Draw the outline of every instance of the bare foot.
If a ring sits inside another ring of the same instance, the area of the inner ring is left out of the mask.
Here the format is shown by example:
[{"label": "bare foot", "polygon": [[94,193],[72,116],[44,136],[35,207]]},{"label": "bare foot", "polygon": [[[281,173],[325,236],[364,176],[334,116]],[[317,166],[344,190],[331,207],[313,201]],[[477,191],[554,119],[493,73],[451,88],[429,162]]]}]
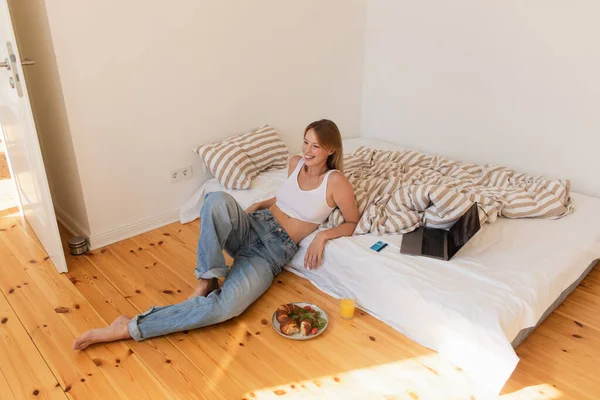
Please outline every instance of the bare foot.
[{"label": "bare foot", "polygon": [[201,296],[205,297],[213,291],[219,288],[219,283],[217,278],[212,278],[210,279],[200,279],[198,285],[192,294],[187,298],[190,299],[196,297]]},{"label": "bare foot", "polygon": [[130,320],[129,316],[122,315],[115,319],[108,327],[88,330],[75,340],[73,347],[74,350],[82,350],[86,348],[91,344],[108,342],[122,339],[126,339],[131,337],[128,330],[128,324]]}]

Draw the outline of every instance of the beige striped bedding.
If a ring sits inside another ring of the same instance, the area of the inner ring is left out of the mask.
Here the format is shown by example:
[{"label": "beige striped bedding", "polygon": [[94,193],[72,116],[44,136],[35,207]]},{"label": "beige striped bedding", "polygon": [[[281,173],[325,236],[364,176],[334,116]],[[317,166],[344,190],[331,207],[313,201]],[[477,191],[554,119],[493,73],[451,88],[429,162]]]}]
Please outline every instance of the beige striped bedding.
[{"label": "beige striped bedding", "polygon": [[[498,216],[510,218],[559,218],[572,212],[574,208],[570,196],[570,182],[566,180],[551,180],[542,176],[531,176],[498,166],[465,164],[444,157],[429,155],[412,150],[398,151],[381,151],[362,146],[344,157],[345,173],[354,188],[361,218],[354,234],[378,233],[408,233],[423,225],[442,229],[451,226],[474,202],[478,203],[481,222],[494,222]],[[332,227],[341,224],[345,220],[337,207],[322,227]]]},{"label": "beige striped bedding", "polygon": [[254,178],[261,172],[271,169],[286,168],[289,155],[289,151],[274,129],[267,124],[250,132],[232,137],[219,142],[202,145],[195,150],[218,181],[225,187],[229,189],[249,189]]}]

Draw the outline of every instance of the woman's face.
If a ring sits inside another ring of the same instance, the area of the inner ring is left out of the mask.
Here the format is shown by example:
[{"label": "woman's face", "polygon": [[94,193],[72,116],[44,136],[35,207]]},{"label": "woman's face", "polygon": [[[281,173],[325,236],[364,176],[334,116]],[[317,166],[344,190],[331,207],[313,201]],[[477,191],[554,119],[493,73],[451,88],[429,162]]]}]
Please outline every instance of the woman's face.
[{"label": "woman's face", "polygon": [[305,159],[305,165],[310,166],[317,166],[325,164],[329,155],[331,154],[329,151],[322,148],[317,139],[317,136],[312,128],[306,132],[303,143],[302,148],[303,155]]}]

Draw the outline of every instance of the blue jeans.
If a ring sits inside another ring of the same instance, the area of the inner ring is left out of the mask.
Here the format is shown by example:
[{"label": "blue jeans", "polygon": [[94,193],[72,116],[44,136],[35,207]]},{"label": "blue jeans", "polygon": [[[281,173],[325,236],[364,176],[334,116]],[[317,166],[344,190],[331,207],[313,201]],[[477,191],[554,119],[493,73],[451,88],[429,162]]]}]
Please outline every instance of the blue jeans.
[{"label": "blue jeans", "polygon": [[[154,306],[133,318],[128,325],[130,335],[137,341],[174,332],[193,329],[222,322],[239,315],[269,288],[274,278],[291,259],[298,250],[297,246],[268,210],[262,210],[248,214],[240,207],[232,196],[223,192],[214,192],[207,195],[201,211],[200,234],[197,252],[197,265],[195,273],[198,278],[226,277],[221,288],[214,291],[206,297],[199,296],[178,304],[160,307]],[[233,265],[228,270],[222,251],[223,249],[235,259]]]}]

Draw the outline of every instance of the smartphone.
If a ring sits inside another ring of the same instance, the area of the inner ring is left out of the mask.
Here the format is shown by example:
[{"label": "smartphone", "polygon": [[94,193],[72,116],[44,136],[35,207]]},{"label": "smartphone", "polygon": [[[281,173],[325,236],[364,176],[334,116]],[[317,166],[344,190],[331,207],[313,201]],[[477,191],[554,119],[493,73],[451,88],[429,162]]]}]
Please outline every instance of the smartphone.
[{"label": "smartphone", "polygon": [[378,241],[369,248],[374,251],[379,252],[388,245],[388,244],[382,241]]}]

